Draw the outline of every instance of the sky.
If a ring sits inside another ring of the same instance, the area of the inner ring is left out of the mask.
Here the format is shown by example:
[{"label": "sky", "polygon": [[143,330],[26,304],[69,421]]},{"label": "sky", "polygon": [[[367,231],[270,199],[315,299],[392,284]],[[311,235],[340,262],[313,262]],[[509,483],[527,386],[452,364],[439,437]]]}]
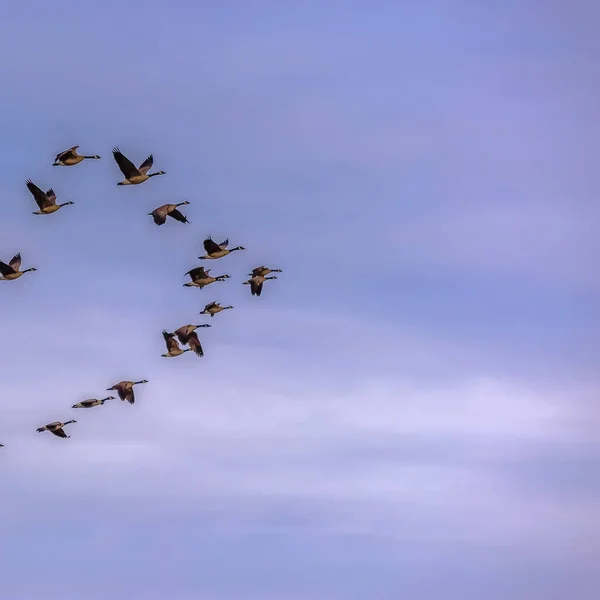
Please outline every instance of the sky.
[{"label": "sky", "polygon": [[[270,1],[49,3],[25,0],[5,6],[0,24],[2,107],[0,114],[0,259],[22,252],[23,266],[39,269],[0,286],[3,344],[0,392],[0,570],[5,597],[36,599],[255,600],[506,600],[593,600],[600,591],[600,455],[598,397],[600,301],[596,139],[600,136],[597,2],[472,0],[283,2]],[[199,290],[182,287],[209,234],[247,248],[209,266],[232,279]],[[211,321],[212,328],[199,330],[206,356],[165,359],[161,330]],[[137,165],[150,153],[166,175],[137,186],[116,187],[122,177],[110,154],[115,144]],[[150,381],[136,388],[136,405],[118,401],[85,411],[70,407],[123,379]],[[24,182],[27,178],[75,204],[47,217],[30,215],[36,208]],[[163,203],[185,201],[189,226],[171,220],[158,229],[146,213]],[[256,299],[241,282],[260,263],[284,270]],[[103,158],[68,168],[51,167],[55,154],[73,145]],[[74,418],[65,441],[35,428]],[[213,299],[235,308],[210,319],[197,313]]]}]

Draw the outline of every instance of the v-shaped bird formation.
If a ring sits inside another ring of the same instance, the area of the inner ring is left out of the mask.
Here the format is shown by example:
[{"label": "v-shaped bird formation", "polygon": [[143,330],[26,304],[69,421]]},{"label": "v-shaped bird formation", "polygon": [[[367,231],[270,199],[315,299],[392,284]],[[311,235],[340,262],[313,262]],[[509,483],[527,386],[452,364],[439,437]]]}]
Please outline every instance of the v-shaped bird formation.
[{"label": "v-shaped bird formation", "polygon": [[[212,327],[209,323],[183,325],[171,332],[166,329],[161,330],[166,351],[161,356],[165,358],[179,357],[189,352],[200,358],[204,356],[204,350],[198,334],[198,329]],[[111,153],[124,179],[117,182],[117,186],[139,185],[156,176],[167,174],[165,170],[150,172],[154,163],[153,153],[149,155],[138,167],[115,146]],[[58,212],[62,207],[74,205],[73,201],[63,198],[61,189],[59,196],[51,186],[46,191],[30,179],[26,179],[26,186],[38,209],[31,214],[47,216]],[[147,213],[157,226],[165,225],[169,219],[184,224],[191,223],[179,208],[189,205],[190,201],[164,204]],[[186,287],[194,287],[201,290],[213,283],[226,281],[232,277],[228,274],[211,275],[212,269],[199,265],[184,273],[190,280],[182,285]],[[241,245],[230,247],[228,238],[217,244],[210,235],[203,239],[204,253],[197,260],[217,260],[235,252],[247,250]],[[278,279],[270,273],[281,273],[283,269],[260,266],[252,269],[248,275],[249,279],[241,283],[249,285],[252,296],[261,296],[265,281]],[[18,251],[7,263],[0,259],[0,281],[14,281],[26,273],[38,271],[34,266],[21,270],[22,258]],[[100,155],[79,154],[77,145],[57,154],[51,166],[72,167],[86,160],[100,160]],[[119,399],[133,405],[135,401],[134,386],[147,383],[146,378],[138,381],[120,381],[107,388],[107,392],[115,392]],[[37,428],[37,433],[49,432],[58,437],[65,439],[71,437],[65,433],[65,426],[77,423],[73,418],[65,421],[55,421]],[[109,395],[102,398],[90,398],[79,401],[72,405],[71,409],[87,409],[102,406],[108,401],[116,400],[116,396]],[[199,314],[214,317],[221,312],[233,309],[233,305],[223,306],[216,300],[207,303]],[[58,197],[67,200],[59,203]]]}]

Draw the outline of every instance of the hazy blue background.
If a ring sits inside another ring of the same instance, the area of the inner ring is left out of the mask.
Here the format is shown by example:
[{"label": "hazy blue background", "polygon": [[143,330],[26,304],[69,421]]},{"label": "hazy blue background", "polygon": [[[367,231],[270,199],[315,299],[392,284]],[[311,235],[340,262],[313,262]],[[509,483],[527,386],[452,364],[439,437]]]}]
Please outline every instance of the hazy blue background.
[{"label": "hazy blue background", "polygon": [[[7,261],[17,250],[37,272],[0,285],[3,350],[0,388],[0,569],[3,597],[12,599],[335,600],[595,600],[600,592],[600,481],[598,221],[599,50],[597,1],[280,1],[7,3],[0,24],[0,193],[0,257]],[[197,313],[211,299],[236,306],[200,332],[207,356],[165,360],[161,329],[208,320]],[[248,249],[210,265],[234,278],[201,291],[181,287],[208,234]],[[116,187],[122,177],[109,152],[115,144],[138,165],[151,151],[167,174],[137,187]],[[69,407],[121,380],[144,378],[134,407],[120,401],[83,412]],[[38,217],[24,181],[28,178],[76,204],[52,216]],[[248,269],[263,263],[285,270],[256,300],[241,283]],[[186,200],[189,227],[172,221],[158,229],[146,213],[161,204]],[[51,167],[55,154],[73,145],[104,158],[63,169]],[[34,430],[49,421],[77,418],[68,441]]]}]

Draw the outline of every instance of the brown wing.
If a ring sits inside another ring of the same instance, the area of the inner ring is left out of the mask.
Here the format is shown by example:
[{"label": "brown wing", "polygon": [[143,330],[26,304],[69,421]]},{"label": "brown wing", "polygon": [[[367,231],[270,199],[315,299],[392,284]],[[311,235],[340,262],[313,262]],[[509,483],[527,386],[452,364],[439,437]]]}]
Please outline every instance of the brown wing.
[{"label": "brown wing", "polygon": [[12,267],[15,271],[19,269],[21,265],[21,257],[20,253],[16,253],[11,259],[8,264],[11,268]]},{"label": "brown wing", "polygon": [[260,296],[262,291],[263,283],[264,280],[261,278],[253,278],[250,283],[252,295]]},{"label": "brown wing", "polygon": [[54,204],[56,200],[56,195],[53,189],[51,187],[46,193],[46,195],[50,201]]},{"label": "brown wing", "polygon": [[61,427],[54,429],[52,429],[48,430],[55,435],[62,438],[66,438],[68,437],[64,431]]},{"label": "brown wing", "polygon": [[190,275],[192,281],[196,281],[198,280],[207,278],[210,269],[206,271],[203,266],[200,266],[193,269],[186,273],[186,275]]},{"label": "brown wing", "polygon": [[204,240],[203,244],[204,248],[208,255],[217,252],[219,252],[222,248],[212,240],[213,239],[209,236]]},{"label": "brown wing", "polygon": [[217,302],[215,301],[213,301],[205,306],[204,310],[208,310],[212,308],[217,306]]},{"label": "brown wing", "polygon": [[58,154],[55,159],[55,162],[62,161],[68,158],[75,158],[76,156],[76,152],[75,152],[79,147],[78,145],[73,147]]},{"label": "brown wing", "polygon": [[186,217],[177,209],[173,209],[169,214],[169,216],[178,221],[184,223],[188,223],[187,217]]},{"label": "brown wing", "polygon": [[40,209],[43,209],[53,205],[54,201],[50,198],[37,186],[29,179],[25,182],[28,189],[33,196],[36,203]]},{"label": "brown wing", "polygon": [[14,274],[17,270],[2,261],[0,261],[0,274],[5,277],[9,275]]},{"label": "brown wing", "polygon": [[151,153],[139,167],[138,170],[141,174],[146,174],[152,166],[153,164],[153,156]]},{"label": "brown wing", "polygon": [[141,174],[140,172],[130,160],[123,155],[116,146],[113,150],[113,156],[116,162],[126,179],[128,179],[133,176]]},{"label": "brown wing", "polygon": [[160,210],[161,206],[160,208],[156,209],[151,213],[155,224],[157,225],[161,225],[165,224],[166,220],[166,214],[162,211]]},{"label": "brown wing", "polygon": [[167,350],[169,352],[176,349],[179,347],[177,341],[174,336],[174,334],[170,334],[165,330],[163,330],[162,334],[166,344]]},{"label": "brown wing", "polygon": [[226,246],[227,248],[229,242],[228,239],[226,239],[219,244],[217,245],[221,248],[219,249],[226,249]]},{"label": "brown wing", "polygon": [[252,272],[253,277],[255,277],[261,275],[265,269],[265,268],[264,264],[263,266],[260,266],[253,269]]},{"label": "brown wing", "polygon": [[196,355],[200,357],[204,356],[203,350],[200,342],[196,332],[194,330],[188,337],[188,343],[189,347]]}]

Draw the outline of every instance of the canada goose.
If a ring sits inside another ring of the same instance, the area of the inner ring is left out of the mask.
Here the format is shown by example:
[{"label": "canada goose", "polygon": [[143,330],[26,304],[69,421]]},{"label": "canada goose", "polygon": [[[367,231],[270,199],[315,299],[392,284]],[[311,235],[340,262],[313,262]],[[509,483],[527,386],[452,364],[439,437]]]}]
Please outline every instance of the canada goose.
[{"label": "canada goose", "polygon": [[55,161],[52,166],[72,166],[77,164],[81,162],[85,159],[100,159],[101,157],[97,155],[89,156],[80,155],[75,151],[80,147],[77,145],[56,155]]},{"label": "canada goose", "polygon": [[189,338],[194,331],[198,328],[205,327],[212,327],[208,324],[194,325],[185,325],[181,327],[174,331],[172,335],[176,335],[180,343],[184,345],[188,344]]},{"label": "canada goose", "polygon": [[232,306],[228,306],[222,307],[219,303],[215,302],[211,302],[204,307],[204,310],[198,314],[209,314],[212,318],[218,313],[224,310],[231,309],[234,307]]},{"label": "canada goose", "polygon": [[72,408],[89,408],[102,405],[108,400],[115,399],[117,398],[111,396],[101,399],[87,399],[77,403],[72,406]]},{"label": "canada goose", "polygon": [[53,422],[46,425],[37,429],[37,432],[42,432],[47,430],[57,436],[63,438],[70,438],[64,433],[63,427],[67,425],[72,423],[76,423],[75,419],[64,422]]},{"label": "canada goose", "polygon": [[167,349],[167,353],[160,355],[163,357],[174,357],[179,356],[188,351],[190,351],[190,348],[182,349],[175,338],[175,333],[169,333],[165,330],[163,330],[162,334],[166,344]]},{"label": "canada goose", "polygon": [[251,278],[251,279],[242,283],[251,285],[251,291],[252,295],[261,296],[264,281],[269,280],[277,279],[277,276],[266,277],[259,275]]},{"label": "canada goose", "polygon": [[26,186],[33,196],[35,201],[39,208],[39,210],[31,213],[35,215],[44,215],[53,213],[57,211],[63,206],[75,204],[71,201],[60,204],[56,204],[56,194],[51,187],[47,192],[44,192],[29,179],[26,182]]},{"label": "canada goose", "polygon": [[155,209],[150,213],[148,215],[152,216],[156,225],[161,225],[165,223],[168,215],[169,216],[178,221],[184,223],[190,223],[187,219],[177,208],[179,206],[191,204],[188,200],[177,204],[165,204]]},{"label": "canada goose", "polygon": [[149,382],[146,380],[139,381],[122,381],[114,385],[107,389],[107,391],[115,390],[118,394],[119,398],[123,401],[127,400],[131,404],[135,403],[135,399],[133,389],[133,385],[147,383]]},{"label": "canada goose", "polygon": [[204,357],[203,349],[197,334],[196,331],[192,331],[188,337],[188,341],[189,349],[195,353],[199,357]]},{"label": "canada goose", "polygon": [[251,273],[248,274],[249,277],[263,276],[263,277],[273,272],[282,272],[282,270],[280,269],[272,269],[264,266],[260,266],[255,268],[254,268]]},{"label": "canada goose", "polygon": [[125,179],[116,185],[133,185],[142,183],[154,176],[166,174],[165,170],[149,174],[148,173],[153,164],[153,154],[149,155],[143,163],[138,168],[115,147],[113,150],[113,156],[125,178]]},{"label": "canada goose", "polygon": [[213,241],[210,236],[204,240],[203,245],[207,254],[203,256],[197,257],[200,259],[215,259],[223,257],[234,251],[245,250],[244,246],[238,246],[227,250],[228,238],[219,244]]},{"label": "canada goose", "polygon": [[7,264],[0,260],[0,280],[13,280],[19,278],[23,274],[30,271],[36,271],[37,269],[33,267],[22,271],[19,270],[21,265],[21,256],[18,252]]},{"label": "canada goose", "polygon": [[190,275],[191,281],[182,285],[189,287],[197,287],[201,289],[206,286],[216,281],[220,281],[220,283],[231,276],[225,274],[215,277],[209,276],[210,269],[206,270],[202,266],[192,269],[184,275]]}]

